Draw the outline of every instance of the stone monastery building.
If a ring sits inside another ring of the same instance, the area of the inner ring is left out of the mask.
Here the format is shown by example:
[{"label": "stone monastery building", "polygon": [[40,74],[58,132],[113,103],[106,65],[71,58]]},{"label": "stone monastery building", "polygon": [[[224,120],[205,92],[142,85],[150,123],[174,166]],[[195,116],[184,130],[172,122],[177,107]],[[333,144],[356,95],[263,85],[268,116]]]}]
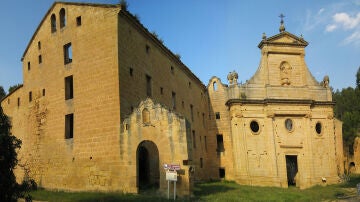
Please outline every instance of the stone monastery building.
[{"label": "stone monastery building", "polygon": [[206,86],[166,47],[121,5],[87,4],[83,3],[55,2],[43,18],[25,50],[22,58],[23,84],[1,101],[1,106],[12,121],[12,133],[23,141],[19,154],[19,165],[16,171],[18,180],[28,177],[35,179],[39,186],[50,189],[77,191],[120,191],[136,193],[141,189],[154,187],[163,192],[167,189],[164,164],[179,164],[177,187],[179,195],[191,195],[194,182],[220,179],[233,180],[240,184],[283,187],[294,186],[305,188],[318,184],[329,184],[338,182],[338,175],[343,171],[342,124],[333,117],[333,105],[328,76],[321,82],[316,81],[309,71],[304,60],[307,43],[304,39],[287,32],[282,21],[279,34],[269,37],[263,36],[258,46],[261,52],[260,64],[254,76],[242,85],[237,82],[237,72],[228,73],[228,84],[224,84],[218,77],[212,77]]}]

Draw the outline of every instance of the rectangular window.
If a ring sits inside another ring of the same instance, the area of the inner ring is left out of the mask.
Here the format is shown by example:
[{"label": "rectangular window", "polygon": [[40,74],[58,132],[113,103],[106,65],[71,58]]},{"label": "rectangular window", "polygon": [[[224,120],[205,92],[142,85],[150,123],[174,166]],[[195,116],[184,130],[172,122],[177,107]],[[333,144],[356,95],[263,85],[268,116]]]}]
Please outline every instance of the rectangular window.
[{"label": "rectangular window", "polygon": [[72,48],[71,43],[67,43],[69,44],[64,45],[64,64],[67,64],[72,62]]},{"label": "rectangular window", "polygon": [[193,139],[193,148],[196,148],[196,139],[195,132],[193,129],[192,133]]},{"label": "rectangular window", "polygon": [[32,100],[32,92],[30,90],[29,95],[29,102],[33,101]]},{"label": "rectangular window", "polygon": [[45,96],[45,92],[46,93],[44,88],[42,91],[42,96]]},{"label": "rectangular window", "polygon": [[42,42],[38,41],[38,49],[41,50],[41,43]]},{"label": "rectangular window", "polygon": [[172,66],[169,68],[171,69],[171,73],[174,74],[174,67]]},{"label": "rectangular window", "polygon": [[204,136],[204,140],[205,150],[207,153],[207,136]]},{"label": "rectangular window", "polygon": [[225,178],[225,168],[219,168],[219,177],[221,178]]},{"label": "rectangular window", "polygon": [[73,138],[73,133],[74,119],[74,115],[72,114],[68,114],[66,115],[65,116],[65,139],[68,139]]},{"label": "rectangular window", "polygon": [[152,95],[152,90],[151,77],[148,75],[146,75],[146,93],[148,97],[151,97]]},{"label": "rectangular window", "polygon": [[20,98],[18,96],[17,101],[17,105],[19,108],[20,104]]},{"label": "rectangular window", "polygon": [[42,62],[42,56],[40,55],[38,56],[39,64],[43,63]]},{"label": "rectangular window", "polygon": [[31,68],[30,63],[29,61],[27,65],[28,65],[28,72]]},{"label": "rectangular window", "polygon": [[160,94],[163,95],[163,87],[160,87]]},{"label": "rectangular window", "polygon": [[81,16],[79,16],[76,18],[76,22],[77,26],[81,26],[81,22],[82,24],[81,20]]},{"label": "rectangular window", "polygon": [[176,109],[176,93],[174,92],[172,92],[172,109]]},{"label": "rectangular window", "polygon": [[193,109],[193,105],[190,105],[191,119],[193,122],[194,120]]},{"label": "rectangular window", "polygon": [[133,75],[133,68],[129,68],[129,73],[132,78]]},{"label": "rectangular window", "polygon": [[216,112],[215,114],[215,118],[218,119],[220,119],[220,112]]},{"label": "rectangular window", "polygon": [[202,117],[203,127],[205,127],[205,113],[202,113]]},{"label": "rectangular window", "polygon": [[203,158],[200,158],[200,168],[203,168]]},{"label": "rectangular window", "polygon": [[223,152],[224,150],[223,135],[219,134],[216,135],[217,139],[217,150],[216,148],[217,152]]},{"label": "rectangular window", "polygon": [[73,76],[69,76],[65,78],[65,100],[72,99],[73,97]]}]

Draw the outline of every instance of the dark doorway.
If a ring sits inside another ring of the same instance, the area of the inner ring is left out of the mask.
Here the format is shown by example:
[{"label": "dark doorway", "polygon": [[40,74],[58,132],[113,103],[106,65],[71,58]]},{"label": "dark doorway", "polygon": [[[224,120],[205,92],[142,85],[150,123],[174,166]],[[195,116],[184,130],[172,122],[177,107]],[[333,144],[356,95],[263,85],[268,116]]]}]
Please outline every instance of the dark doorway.
[{"label": "dark doorway", "polygon": [[139,145],[137,149],[137,183],[139,190],[154,189],[158,189],[159,187],[160,178],[159,163],[159,153],[156,145],[151,141],[144,141],[139,144]]},{"label": "dark doorway", "polygon": [[288,186],[296,186],[296,176],[298,172],[297,156],[295,155],[286,155],[286,164],[287,172]]}]

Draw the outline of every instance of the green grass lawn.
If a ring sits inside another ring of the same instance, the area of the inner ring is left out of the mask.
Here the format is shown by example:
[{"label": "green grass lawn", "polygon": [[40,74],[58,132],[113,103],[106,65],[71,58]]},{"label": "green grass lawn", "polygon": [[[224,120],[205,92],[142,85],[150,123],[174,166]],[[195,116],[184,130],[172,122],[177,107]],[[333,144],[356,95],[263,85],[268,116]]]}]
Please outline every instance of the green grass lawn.
[{"label": "green grass lawn", "polygon": [[[241,185],[231,182],[213,182],[197,184],[194,189],[194,196],[191,198],[180,198],[179,201],[335,201],[340,197],[345,198],[348,196],[356,196],[356,184],[360,182],[360,175],[352,176],[349,182],[341,184],[325,186],[315,186],[311,188],[303,190],[293,187],[287,189],[272,187],[257,187]],[[168,201],[166,197],[164,197],[155,191],[149,191],[145,193],[137,194],[106,193],[84,192],[68,193],[70,192],[57,192],[42,190],[32,191],[31,194],[34,200],[53,201],[89,202],[94,201],[153,201]]]}]

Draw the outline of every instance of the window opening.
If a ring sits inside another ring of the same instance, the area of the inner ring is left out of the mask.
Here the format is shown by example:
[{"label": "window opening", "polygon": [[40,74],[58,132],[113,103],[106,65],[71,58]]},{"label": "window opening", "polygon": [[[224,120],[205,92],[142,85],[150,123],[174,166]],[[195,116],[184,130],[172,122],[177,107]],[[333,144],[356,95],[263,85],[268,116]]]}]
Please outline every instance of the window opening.
[{"label": "window opening", "polygon": [[142,112],[142,116],[143,124],[149,124],[150,122],[150,113],[148,109],[146,108],[144,108]]},{"label": "window opening", "polygon": [[319,121],[318,123],[316,123],[315,129],[318,135],[320,135],[322,131],[322,125]]},{"label": "window opening", "polygon": [[66,115],[65,116],[65,139],[68,139],[73,138],[73,134],[74,120],[74,115],[72,114],[68,114]]},{"label": "window opening", "polygon": [[79,16],[76,18],[76,22],[77,26],[81,26],[82,22],[81,20],[81,16]]},{"label": "window opening", "polygon": [[55,14],[52,14],[51,17],[51,31],[52,33],[56,32],[56,18]]},{"label": "window opening", "polygon": [[32,92],[30,90],[29,95],[29,102],[33,101],[32,100]]},{"label": "window opening", "polygon": [[30,71],[31,67],[30,62],[28,62],[28,71]]},{"label": "window opening", "polygon": [[285,121],[285,125],[286,129],[290,132],[293,131],[293,121],[290,119],[286,119]]},{"label": "window opening", "polygon": [[196,148],[196,139],[195,132],[193,129],[192,133],[193,137],[193,148]]},{"label": "window opening", "polygon": [[72,99],[73,99],[73,76],[69,76],[65,78],[65,100]]},{"label": "window opening", "polygon": [[200,158],[200,168],[203,168],[203,158]]},{"label": "window opening", "polygon": [[129,73],[132,78],[133,75],[133,68],[129,68]]},{"label": "window opening", "polygon": [[174,92],[172,92],[172,109],[176,109],[176,93]]},{"label": "window opening", "polygon": [[19,108],[20,104],[20,98],[18,96],[17,101],[17,105]]},{"label": "window opening", "polygon": [[42,89],[42,95],[45,96],[45,89]]},{"label": "window opening", "polygon": [[42,56],[40,55],[38,56],[39,64],[43,63],[42,62]]},{"label": "window opening", "polygon": [[67,64],[72,62],[72,47],[71,43],[67,43],[69,44],[64,45],[64,64]]},{"label": "window opening", "polygon": [[193,105],[190,105],[191,119],[193,122],[194,120],[193,109]]},{"label": "window opening", "polygon": [[160,87],[160,94],[163,95],[163,87]]},{"label": "window opening", "polygon": [[38,49],[41,50],[41,43],[42,42],[38,41]]},{"label": "window opening", "polygon": [[151,77],[148,75],[146,75],[146,93],[148,97],[151,97],[152,95],[152,88]]},{"label": "window opening", "polygon": [[65,10],[66,9],[62,8],[59,13],[60,19],[60,28],[62,28],[66,26],[66,19]]},{"label": "window opening", "polygon": [[221,178],[225,178],[225,168],[219,168],[219,177]]},{"label": "window opening", "polygon": [[215,118],[218,119],[220,119],[220,112],[216,112],[215,114]]},{"label": "window opening", "polygon": [[217,83],[218,82],[213,82],[213,90],[216,91],[217,91],[218,88]]},{"label": "window opening", "polygon": [[254,133],[258,133],[260,128],[260,127],[257,121],[251,121],[250,126],[252,132]]},{"label": "window opening", "polygon": [[204,136],[204,141],[205,147],[205,151],[207,151],[207,136]]},{"label": "window opening", "polygon": [[217,139],[217,152],[223,152],[224,150],[223,136],[222,134],[218,134],[216,135]]},{"label": "window opening", "polygon": [[174,67],[172,66],[169,68],[171,69],[171,73],[174,74]]}]

